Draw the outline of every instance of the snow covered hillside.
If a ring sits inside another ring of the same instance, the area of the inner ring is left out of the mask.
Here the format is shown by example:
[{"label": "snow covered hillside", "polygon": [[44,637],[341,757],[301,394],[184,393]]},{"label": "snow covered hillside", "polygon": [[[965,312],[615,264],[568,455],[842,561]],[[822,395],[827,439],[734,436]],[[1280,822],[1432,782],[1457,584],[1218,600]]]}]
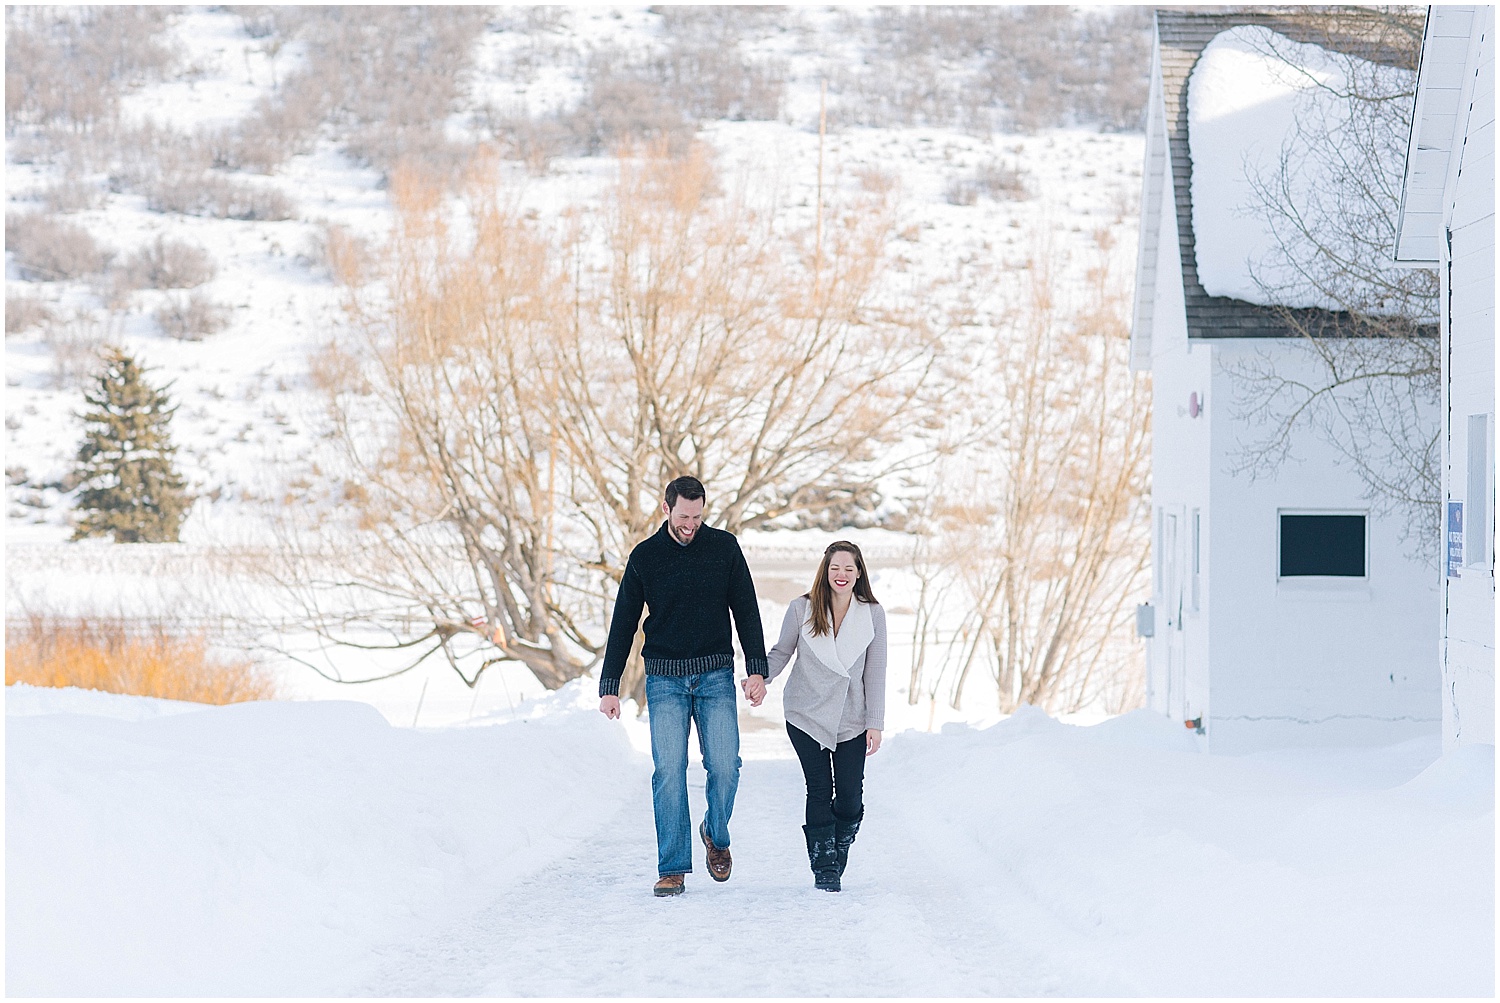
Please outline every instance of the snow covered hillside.
[{"label": "snow covered hillside", "polygon": [[[7,148],[7,218],[41,214],[83,229],[109,264],[102,270],[60,278],[26,271],[14,246],[7,258],[6,419],[7,616],[28,608],[141,615],[190,609],[194,624],[242,611],[239,585],[196,566],[199,550],[272,544],[269,515],[328,502],[333,473],[324,452],[327,414],[314,375],[314,357],[348,327],[327,262],[331,234],[377,244],[394,218],[382,170],[358,158],[348,122],[325,122],[267,173],[212,164],[204,176],[283,200],[288,218],[228,218],[164,209],[155,188],[129,180],[151,170],[137,159],[187,157],[172,144],[222,145],[215,132],[255,123],[262,103],[280,101],[317,56],[303,39],[280,45],[253,14],[224,8],[189,8],[167,15],[161,38],[176,60],[164,78],[148,74],[124,87],[119,109],[123,136],[91,173],[78,174],[81,153],[21,122]],[[809,220],[817,188],[819,84],[833,74],[823,169],[829,192],[889,187],[897,193],[897,221],[888,250],[895,275],[921,277],[978,299],[1012,278],[1019,284],[1039,255],[1054,255],[1064,273],[1074,257],[1092,263],[1102,233],[1117,275],[1132,267],[1141,139],[1137,134],[1058,126],[1008,135],[986,88],[1007,88],[978,63],[949,60],[942,47],[977,52],[958,19],[912,33],[893,12],[811,9],[760,24],[745,43],[746,59],[780,67],[781,104],[770,118],[710,118],[698,134],[716,150],[726,179],[775,188],[793,220]],[[138,354],[180,405],[172,424],[181,468],[198,499],[182,531],[183,546],[152,556],[93,541],[67,545],[78,491],[71,475],[82,431],[82,395],[93,351],[108,341]],[[623,7],[560,9],[496,17],[476,35],[444,129],[454,142],[495,137],[514,114],[546,115],[598,98],[602,58],[659,51],[668,41],[662,12]],[[392,721],[438,723],[505,706],[536,690],[523,669],[504,665],[473,695],[434,661],[385,687],[341,688],[284,659],[277,663],[288,694],[375,702]],[[540,159],[517,157],[506,168],[528,209],[546,218],[597,194],[614,161],[565,146]],[[130,287],[115,280],[158,240],[206,252],[213,275],[191,290]],[[944,100],[900,109],[883,106],[869,67],[896,65],[905,85],[928,80]],[[225,324],[217,332],[174,338],[160,313],[199,301]],[[799,541],[782,532],[764,544],[819,553],[827,534]],[[990,118],[979,128],[950,99],[961,92]],[[961,333],[978,341],[996,340],[993,327],[977,323]],[[995,700],[975,690],[968,704],[987,716]],[[378,673],[368,659],[346,673],[358,679]],[[927,49],[898,59],[902,44]],[[811,569],[796,571],[799,592]]]},{"label": "snow covered hillside", "polygon": [[[56,542],[67,538],[73,496],[69,476],[82,431],[80,389],[92,349],[108,341],[138,352],[181,405],[173,426],[184,471],[200,499],[183,532],[187,543],[264,538],[260,516],[266,505],[303,504],[316,477],[320,403],[309,377],[309,357],[338,334],[340,295],[325,267],[329,227],[368,241],[382,240],[392,218],[382,173],[351,158],[340,137],[325,129],[306,152],[290,156],[269,177],[237,172],[224,177],[283,196],[292,210],[286,219],[237,219],[157,210],[147,196],[111,190],[112,177],[74,177],[68,156],[36,155],[24,129],[7,148],[7,218],[46,212],[60,186],[94,185],[88,198],[59,217],[82,227],[116,266],[159,238],[206,250],[215,275],[191,291],[224,317],[221,331],[183,339],[166,334],[156,312],[187,294],[155,287],[114,294],[99,273],[59,279],[28,273],[8,254],[6,284],[15,326],[6,335],[6,536],[9,541]],[[1036,252],[1034,233],[1055,232],[1057,250],[1086,246],[1099,227],[1113,231],[1121,269],[1133,263],[1134,205],[1139,184],[1140,136],[1074,128],[990,137],[944,126],[850,127],[834,130],[825,152],[828,184],[853,188],[878,175],[901,188],[900,268],[951,278],[985,261],[1020,267]],[[179,130],[185,136],[241,122],[308,58],[299,46],[273,51],[243,18],[225,8],[193,8],[170,20],[166,39],[181,55],[175,76],[129,89],[119,110],[126,125]],[[499,101],[548,108],[581,100],[591,57],[656,45],[660,18],[640,8],[578,8],[535,30],[499,24],[480,34],[448,130],[473,140],[473,123]],[[783,113],[769,121],[717,121],[703,132],[732,172],[743,164],[775,177],[794,206],[816,188],[818,87],[823,62],[854,43],[839,15],[811,12],[795,31],[773,32],[775,56],[787,62]],[[609,157],[557,156],[537,175],[519,161],[512,165],[529,205],[548,215],[594,192],[609,168]],[[1013,194],[989,193],[997,170],[1019,186]]]},{"label": "snow covered hillside", "polygon": [[[1436,739],[1383,749],[1211,758],[1199,755],[1192,736],[1142,712],[1081,729],[1028,709],[989,729],[897,734],[869,763],[866,820],[838,897],[814,890],[801,843],[801,777],[782,733],[747,730],[729,883],[716,886],[698,865],[681,900],[652,898],[655,857],[644,724],[602,720],[585,682],[526,712],[437,730],[393,729],[361,705],[331,702],[196,709],[127,697],[7,688],[7,993],[14,995],[1332,995],[1492,995],[1494,988],[1493,760],[1489,748],[1438,759]],[[703,772],[694,764],[689,787],[701,811]],[[683,932],[715,931],[712,943]]]}]

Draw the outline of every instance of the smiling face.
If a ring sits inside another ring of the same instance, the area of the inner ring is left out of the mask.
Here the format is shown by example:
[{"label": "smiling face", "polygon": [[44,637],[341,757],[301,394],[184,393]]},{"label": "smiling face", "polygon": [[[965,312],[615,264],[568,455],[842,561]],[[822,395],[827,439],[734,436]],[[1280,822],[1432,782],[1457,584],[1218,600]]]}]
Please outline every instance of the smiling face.
[{"label": "smiling face", "polygon": [[663,509],[667,516],[669,532],[679,544],[686,545],[692,542],[701,526],[705,499],[700,498],[691,500],[679,496],[670,508],[663,502]]},{"label": "smiling face", "polygon": [[843,599],[850,596],[860,576],[858,566],[854,555],[846,551],[837,551],[829,555],[828,562],[827,580],[836,597]]}]

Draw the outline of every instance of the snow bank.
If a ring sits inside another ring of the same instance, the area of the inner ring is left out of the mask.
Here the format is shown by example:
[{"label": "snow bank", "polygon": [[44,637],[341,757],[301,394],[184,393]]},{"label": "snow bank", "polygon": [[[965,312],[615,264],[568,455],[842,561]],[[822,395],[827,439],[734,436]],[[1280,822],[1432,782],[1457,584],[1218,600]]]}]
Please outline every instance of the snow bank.
[{"label": "snow bank", "polygon": [[1020,935],[1071,973],[1068,986],[1104,986],[1117,995],[1491,995],[1494,987],[1494,845],[1493,748],[1466,749],[1423,769],[1437,755],[1436,742],[1417,741],[1380,750],[1305,750],[1266,758],[1202,756],[1182,729],[1143,711],[1088,729],[1071,728],[1031,710],[984,731],[957,729],[941,736],[901,735],[889,743],[890,759],[873,765],[867,787],[884,795],[918,843],[911,851],[968,898],[952,908],[972,910],[972,927]]},{"label": "snow bank", "polygon": [[[1492,995],[1494,983],[1494,749],[1473,747],[1442,758],[1435,739],[1376,749],[1287,750],[1241,757],[1204,756],[1191,732],[1144,711],[1077,728],[1028,707],[992,727],[895,732],[866,771],[866,820],[840,897],[813,890],[802,843],[802,776],[775,731],[750,729],[734,824],[735,879],[721,886],[696,873],[683,900],[664,903],[648,895],[656,864],[643,723],[600,718],[589,682],[527,704],[527,719],[440,729],[392,729],[369,705],[333,702],[267,703],[181,712],[80,692],[7,689],[7,992],[12,995],[621,995],[924,996]],[[762,930],[778,954],[704,950],[701,933]],[[689,783],[701,807],[701,771]]]},{"label": "snow bank", "polygon": [[[1280,252],[1280,241],[1255,192],[1254,179],[1277,186],[1283,155],[1292,165],[1290,203],[1306,211],[1311,198],[1328,205],[1338,203],[1337,187],[1354,181],[1340,178],[1316,156],[1309,156],[1297,128],[1339,131],[1352,129],[1347,92],[1352,78],[1381,80],[1385,91],[1396,92],[1412,73],[1330,53],[1317,45],[1297,43],[1261,26],[1239,26],[1219,34],[1206,46],[1191,74],[1188,86],[1188,132],[1191,160],[1192,217],[1198,277],[1206,293],[1269,305],[1273,298],[1284,306],[1340,308],[1310,289]],[[1403,165],[1388,165],[1398,179]]]},{"label": "snow bank", "polygon": [[73,687],[56,688],[16,684],[5,687],[5,717],[29,717],[60,714],[78,714],[132,721],[147,720],[162,716],[201,711],[205,709],[204,704],[182,701],[125,695]]},{"label": "snow bank", "polygon": [[7,686],[6,759],[7,995],[202,995],[317,994],[335,989],[345,968],[364,960],[372,946],[400,938],[411,928],[463,914],[493,895],[496,884],[541,865],[610,820],[624,794],[640,794],[643,767],[620,729],[598,716],[590,686],[579,684],[555,698],[548,714],[499,726],[430,731],[391,728],[373,707],[349,702],[258,703],[166,714],[157,700]]}]

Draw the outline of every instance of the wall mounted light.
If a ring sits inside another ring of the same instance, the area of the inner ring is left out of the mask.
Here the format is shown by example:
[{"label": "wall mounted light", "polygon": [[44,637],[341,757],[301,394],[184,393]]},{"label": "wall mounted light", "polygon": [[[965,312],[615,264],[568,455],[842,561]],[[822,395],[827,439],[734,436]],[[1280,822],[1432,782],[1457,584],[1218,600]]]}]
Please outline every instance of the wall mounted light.
[{"label": "wall mounted light", "polygon": [[1203,408],[1197,392],[1191,392],[1188,405],[1188,415],[1193,418],[1198,417],[1202,412]]}]

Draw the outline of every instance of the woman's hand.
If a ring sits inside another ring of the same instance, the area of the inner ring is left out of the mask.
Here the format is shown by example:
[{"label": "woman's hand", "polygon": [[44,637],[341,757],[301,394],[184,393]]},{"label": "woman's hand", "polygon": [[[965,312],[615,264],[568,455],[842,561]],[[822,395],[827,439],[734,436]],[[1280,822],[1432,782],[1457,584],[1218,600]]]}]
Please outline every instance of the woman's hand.
[{"label": "woman's hand", "polygon": [[741,681],[741,687],[752,706],[759,707],[766,694],[766,686],[765,677],[757,674],[751,674]]},{"label": "woman's hand", "polygon": [[881,744],[882,736],[881,731],[877,729],[867,729],[866,734],[866,753],[867,757],[875,754],[878,750]]}]

